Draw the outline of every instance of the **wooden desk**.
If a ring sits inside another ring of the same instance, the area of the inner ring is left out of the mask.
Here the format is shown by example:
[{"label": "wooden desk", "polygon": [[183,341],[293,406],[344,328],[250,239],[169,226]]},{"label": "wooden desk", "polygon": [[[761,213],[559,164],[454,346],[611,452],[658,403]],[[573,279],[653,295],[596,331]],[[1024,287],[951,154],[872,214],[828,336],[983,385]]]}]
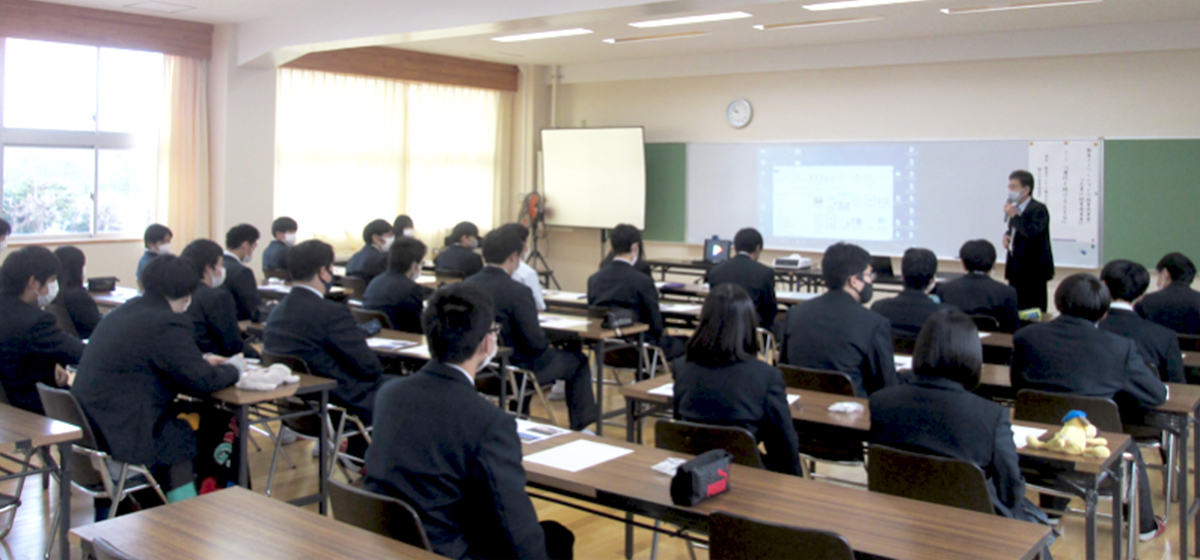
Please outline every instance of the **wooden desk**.
[{"label": "wooden desk", "polygon": [[[0,404],[0,453],[10,454],[17,452],[28,454],[38,448],[57,446],[61,458],[57,467],[49,466],[0,477],[0,481],[4,481],[43,473],[56,472],[59,476],[58,512],[61,516],[57,541],[59,556],[62,560],[67,560],[70,556],[68,533],[70,522],[71,504],[70,461],[73,454],[71,443],[82,439],[83,433],[80,427],[58,421],[5,404]],[[25,484],[22,479],[18,484]]]},{"label": "wooden desk", "polygon": [[[292,286],[288,284],[268,284],[258,286],[258,290],[260,297],[264,300],[276,301],[281,300],[291,291]],[[325,297],[332,300],[343,301],[346,299],[346,289],[337,285],[330,287]]]},{"label": "wooden desk", "polygon": [[442,557],[384,536],[369,532],[296,507],[290,506],[241,488],[230,488],[184,501],[157,507],[71,530],[81,541],[85,559],[91,553],[93,540],[102,538],[132,557],[145,559],[202,560],[220,559],[285,558],[299,560],[322,560],[333,558],[352,560],[373,560],[383,558],[411,560],[436,560]]},{"label": "wooden desk", "polygon": [[[664,295],[677,295],[703,299],[707,297],[710,287],[706,284],[666,284],[660,283],[659,291]],[[778,304],[782,306],[789,306],[801,304],[819,296],[820,294],[809,292],[776,291],[776,299]]]},{"label": "wooden desk", "polygon": [[[548,311],[572,315],[585,315],[589,307],[585,293],[550,290],[544,290],[543,297]],[[700,313],[700,306],[693,303],[682,304],[678,302],[661,301],[660,310],[665,320],[681,324],[686,327],[693,327],[698,320]]]},{"label": "wooden desk", "polygon": [[111,309],[118,307],[131,299],[140,295],[137,289],[121,287],[118,286],[109,292],[88,292],[100,308],[103,307]]}]

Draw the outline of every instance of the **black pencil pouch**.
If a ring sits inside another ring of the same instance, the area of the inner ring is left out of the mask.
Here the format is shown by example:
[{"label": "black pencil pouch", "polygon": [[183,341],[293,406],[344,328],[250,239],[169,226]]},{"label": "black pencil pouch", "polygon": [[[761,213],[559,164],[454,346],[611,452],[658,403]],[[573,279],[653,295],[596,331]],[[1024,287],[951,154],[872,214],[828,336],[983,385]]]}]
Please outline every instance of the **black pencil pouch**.
[{"label": "black pencil pouch", "polygon": [[682,506],[693,506],[706,499],[728,491],[730,487],[730,468],[732,455],[722,449],[716,449],[704,453],[679,466],[675,475],[671,482],[670,492],[673,503]]}]

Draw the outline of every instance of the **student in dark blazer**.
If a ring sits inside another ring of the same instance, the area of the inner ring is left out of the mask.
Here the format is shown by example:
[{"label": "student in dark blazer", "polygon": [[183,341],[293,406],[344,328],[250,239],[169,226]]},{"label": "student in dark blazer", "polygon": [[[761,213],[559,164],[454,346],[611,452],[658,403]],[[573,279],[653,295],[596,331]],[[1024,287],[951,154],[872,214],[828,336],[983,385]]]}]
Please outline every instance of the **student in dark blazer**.
[{"label": "student in dark blazer", "polygon": [[1147,295],[1137,304],[1136,309],[1140,316],[1171,329],[1179,334],[1200,335],[1200,293],[1190,287],[1196,275],[1196,268],[1192,261],[1181,253],[1171,253],[1161,258],[1156,267],[1158,274],[1158,291]]},{"label": "student in dark blazer", "polygon": [[259,232],[253,225],[241,224],[230,229],[226,235],[226,250],[224,254],[224,264],[226,276],[223,286],[232,296],[236,306],[238,320],[261,321],[261,297],[258,291],[258,283],[252,269],[246,266],[250,263],[259,238]]},{"label": "student in dark blazer", "polygon": [[974,322],[960,310],[942,309],[932,315],[919,334],[913,356],[915,383],[885,388],[870,396],[871,442],[907,451],[961,460],[977,465],[985,474],[992,503],[997,514],[1024,521],[1048,524],[1047,516],[1025,497],[1025,482],[1022,476],[1008,409],[971,392],[978,386],[982,364],[982,348]]},{"label": "student in dark blazer", "polygon": [[382,312],[387,315],[394,329],[410,333],[423,334],[420,318],[424,303],[424,289],[413,280],[420,275],[422,262],[426,253],[426,246],[420,240],[405,237],[397,240],[389,249],[389,267],[387,271],[373,279],[364,292],[362,300],[364,309]]},{"label": "student in dark blazer", "polygon": [[660,308],[657,290],[652,279],[634,268],[633,263],[637,261],[641,234],[633,225],[621,224],[613,229],[609,236],[615,259],[588,278],[587,304],[592,307],[631,309],[637,314],[638,322],[649,325],[649,330],[646,334],[646,342],[659,346],[663,351],[667,360],[673,360],[684,353],[684,344],[682,340],[665,334],[665,324]]},{"label": "student in dark blazer", "polygon": [[[1122,409],[1122,419],[1126,422],[1165,402],[1167,391],[1158,375],[1151,371],[1132,340],[1100,329],[1096,325],[1110,309],[1111,297],[1106,286],[1097,277],[1087,274],[1075,274],[1064,280],[1056,290],[1055,303],[1062,316],[1053,321],[1026,326],[1015,334],[1011,378],[1013,390],[1032,389],[1114,399]],[[1138,461],[1140,498],[1139,513],[1143,540],[1153,539],[1166,527],[1153,514],[1149,482],[1139,453],[1135,447],[1130,450]]]},{"label": "student in dark blazer", "polygon": [[286,255],[289,248],[295,245],[297,238],[298,224],[294,219],[284,216],[275,219],[272,224],[272,232],[273,238],[262,254],[262,270],[265,272],[286,270]]},{"label": "student in dark blazer", "polygon": [[1001,332],[1012,333],[1019,327],[1018,305],[1016,289],[995,280],[990,276],[997,257],[995,247],[988,240],[980,239],[966,242],[960,249],[960,259],[968,274],[960,278],[940,284],[934,290],[944,303],[958,308],[968,315],[988,316],[996,320]]},{"label": "student in dark blazer", "polygon": [[760,327],[770,329],[774,323],[778,309],[775,291],[775,277],[773,269],[758,262],[763,248],[763,236],[754,228],[745,228],[738,231],[734,238],[734,247],[737,254],[732,258],[717,265],[707,272],[706,281],[714,288],[725,283],[731,283],[739,286],[747,292],[755,304]]},{"label": "student in dark blazer", "polygon": [[1109,290],[1113,300],[1107,316],[1098,324],[1101,329],[1133,340],[1142,356],[1154,366],[1163,382],[1186,383],[1181,351],[1177,335],[1172,330],[1139,317],[1134,310],[1133,303],[1146,292],[1149,284],[1149,273],[1141,264],[1126,260],[1116,260],[1107,264],[1101,272],[1101,278]]},{"label": "student in dark blazer", "polygon": [[540,522],[526,490],[526,475],[521,461],[523,453],[513,417],[480,396],[475,389],[474,375],[491,361],[500,345],[494,325],[496,314],[487,295],[475,287],[459,283],[436,292],[423,315],[432,361],[412,376],[387,382],[376,399],[377,419],[373,433],[373,444],[366,456],[364,489],[404,500],[418,512],[435,553],[453,559],[555,559],[571,557],[574,538],[570,531],[555,522]]},{"label": "student in dark blazer", "polygon": [[905,289],[895,297],[879,301],[872,305],[871,310],[890,320],[893,336],[901,338],[915,339],[926,321],[931,315],[944,307],[930,296],[935,286],[938,262],[936,255],[928,249],[912,248],[905,251],[902,260],[902,272]]},{"label": "student in dark blazer", "polygon": [[8,253],[0,270],[0,339],[0,381],[11,405],[32,412],[43,414],[43,408],[36,388],[37,382],[53,386],[65,386],[68,379],[67,371],[61,366],[78,364],[85,348],[80,340],[59,328],[54,315],[41,309],[54,300],[58,291],[57,279],[61,268],[58,259],[46,248],[39,246],[29,246]]},{"label": "student in dark blazer", "polygon": [[674,417],[685,421],[746,428],[767,450],[762,459],[769,470],[800,476],[799,446],[787,399],[784,380],[778,369],[758,359],[757,317],[752,299],[741,287],[731,283],[724,283],[712,289],[705,301],[697,328],[687,345],[686,354],[674,362]]},{"label": "student in dark blazer", "polygon": [[358,277],[368,284],[377,276],[384,273],[387,269],[387,255],[395,239],[391,225],[384,220],[378,219],[372,221],[365,226],[362,233],[365,246],[351,257],[346,266],[346,275]]},{"label": "student in dark blazer", "polygon": [[193,321],[197,345],[202,352],[228,357],[240,354],[258,357],[252,346],[245,344],[238,323],[235,304],[229,292],[220,288],[227,278],[220,246],[211,240],[199,239],[186,246],[181,255],[195,271],[199,280],[186,313]]},{"label": "student in dark blazer", "polygon": [[329,244],[316,240],[308,240],[290,249],[287,259],[288,271],[293,283],[292,290],[272,310],[266,323],[263,338],[265,351],[299,358],[305,361],[313,374],[335,379],[339,386],[331,392],[331,401],[346,408],[367,424],[371,423],[374,397],[384,380],[382,364],[376,354],[367,346],[365,337],[346,305],[326,300],[324,296],[333,282],[334,250]]},{"label": "student in dark blazer", "polygon": [[836,371],[848,374],[856,385],[856,394],[865,397],[880,389],[899,383],[893,356],[893,344],[890,322],[881,315],[862,307],[872,299],[874,274],[869,253],[857,245],[838,243],[828,248],[822,259],[822,273],[829,292],[789,310],[782,346],[784,363],[795,366]]},{"label": "student in dark blazer", "polygon": [[1034,176],[1026,170],[1013,171],[1009,178],[1009,200],[1003,208],[1008,220],[1008,229],[1003,238],[1004,247],[1008,252],[1005,276],[1011,286],[1017,290],[1019,308],[1023,310],[1036,308],[1045,313],[1047,309],[1047,284],[1054,276],[1055,268],[1050,241],[1050,215],[1046,205],[1032,198],[1034,187]]},{"label": "student in dark blazer", "polygon": [[442,271],[461,272],[466,276],[470,276],[480,271],[484,267],[483,259],[474,251],[479,245],[479,231],[476,225],[470,222],[461,222],[453,228],[451,233],[446,239],[446,246],[435,256],[434,263],[437,270]]},{"label": "student in dark blazer", "polygon": [[94,428],[103,448],[111,453],[115,460],[149,467],[171,502],[196,496],[192,461],[199,452],[196,435],[188,421],[176,417],[171,405],[179,394],[202,396],[237,383],[241,374],[239,366],[219,356],[205,357],[196,345],[192,323],[184,314],[198,282],[194,269],[183,259],[170,255],[157,257],[144,270],[145,295],[131,300],[109,313],[95,331],[83,356],[72,390]]},{"label": "student in dark blazer", "polygon": [[[636,243],[637,247],[637,256],[633,263],[633,268],[638,271],[652,278],[653,276],[651,268],[647,259],[647,254],[642,239]],[[610,250],[601,261],[599,268],[603,268],[613,261],[615,254]]]},{"label": "student in dark blazer", "polygon": [[62,306],[70,320],[79,338],[88,339],[102,317],[95,301],[84,286],[86,279],[86,257],[80,249],[70,245],[57,248],[54,252],[62,266],[62,271],[58,278],[60,282],[60,292],[54,303]]},{"label": "student in dark blazer", "polygon": [[536,305],[528,287],[513,279],[512,274],[518,269],[525,244],[512,228],[499,228],[490,232],[483,241],[483,255],[488,264],[483,270],[467,279],[464,283],[491,295],[502,345],[513,349],[511,361],[515,366],[533,371],[540,385],[548,387],[559,379],[565,381],[570,429],[582,430],[597,420],[598,412],[591,386],[591,372],[587,359],[580,353],[551,348],[546,334],[540,325]]},{"label": "student in dark blazer", "polygon": [[173,235],[170,229],[163,225],[159,224],[151,224],[144,232],[144,242],[145,252],[138,262],[136,273],[136,277],[139,287],[141,287],[141,275],[146,265],[157,256],[161,254],[170,254],[170,245]]}]

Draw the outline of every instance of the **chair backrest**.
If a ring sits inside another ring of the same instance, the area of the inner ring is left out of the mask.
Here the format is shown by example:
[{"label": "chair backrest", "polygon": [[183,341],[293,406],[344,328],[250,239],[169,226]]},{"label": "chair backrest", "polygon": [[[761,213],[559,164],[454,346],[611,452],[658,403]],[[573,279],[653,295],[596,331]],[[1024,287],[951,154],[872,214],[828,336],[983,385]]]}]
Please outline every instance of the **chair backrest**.
[{"label": "chair backrest", "polygon": [[264,271],[264,277],[263,281],[264,285],[268,284],[270,279],[279,279],[285,281],[285,282],[291,280],[286,269],[271,269]]},{"label": "chair backrest", "polygon": [[103,538],[96,538],[91,543],[96,560],[136,560],[134,557],[120,550]]},{"label": "chair backrest", "polygon": [[[37,387],[45,415],[49,418],[77,426],[81,428],[83,435],[77,446],[93,450],[99,450],[98,442],[92,427],[76,398],[66,389],[53,388],[38,382]],[[102,484],[103,480],[102,474],[97,471],[91,461],[77,460],[70,462],[72,483],[87,487]]]},{"label": "chair backrest", "polygon": [[847,374],[835,371],[815,369],[786,365],[779,365],[786,387],[792,388],[855,397],[855,387],[853,382]]},{"label": "chair backrest", "polygon": [[383,328],[390,329],[394,329],[390,319],[385,313],[375,310],[369,310],[352,306],[350,309],[352,315],[359,324],[370,322],[372,320],[378,320]]},{"label": "chair backrest", "polygon": [[65,307],[57,303],[52,303],[44,307],[49,312],[55,317],[57,326],[65,332],[78,338],[78,333],[70,316]]},{"label": "chair backrest", "polygon": [[765,468],[758,450],[757,442],[752,434],[743,428],[702,424],[675,420],[659,420],[655,427],[655,443],[657,448],[686,454],[697,455],[715,449],[722,449],[732,454],[734,464],[763,469]]},{"label": "chair backrest", "polygon": [[1101,431],[1121,433],[1123,429],[1119,408],[1112,399],[1025,389],[1018,392],[1014,414],[1015,420],[1055,425],[1060,425],[1064,416],[1072,410],[1079,410],[1086,413],[1089,421]]},{"label": "chair backrest", "polygon": [[366,289],[367,285],[364,279],[356,276],[344,276],[341,280],[341,285],[346,291],[347,297],[360,298],[362,297]]},{"label": "chair backrest", "polygon": [[995,513],[989,494],[988,483],[982,470],[975,464],[960,460],[914,453],[872,443],[869,448],[868,462],[868,489],[872,491],[989,514]]},{"label": "chair backrest", "polygon": [[853,551],[846,539],[837,533],[775,524],[718,511],[708,516],[709,556],[710,560],[774,560],[785,558],[796,560],[853,560]]},{"label": "chair backrest", "polygon": [[406,503],[396,498],[373,493],[330,478],[328,487],[332,512],[335,519],[371,532],[390,537],[410,545],[433,552],[418,512]]},{"label": "chair backrest", "polygon": [[1177,334],[1177,336],[1182,351],[1200,351],[1200,335]]},{"label": "chair backrest", "polygon": [[1001,329],[998,320],[992,316],[982,315],[970,315],[971,318],[980,332],[997,332]]}]

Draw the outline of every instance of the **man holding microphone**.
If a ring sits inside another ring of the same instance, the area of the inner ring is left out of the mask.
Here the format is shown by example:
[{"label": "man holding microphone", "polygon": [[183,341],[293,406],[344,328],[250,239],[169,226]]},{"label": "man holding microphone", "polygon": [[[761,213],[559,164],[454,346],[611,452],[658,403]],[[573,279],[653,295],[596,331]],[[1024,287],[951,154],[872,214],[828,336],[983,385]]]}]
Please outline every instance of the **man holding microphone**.
[{"label": "man holding microphone", "polygon": [[1037,308],[1044,314],[1047,310],[1047,285],[1055,271],[1049,232],[1050,219],[1047,207],[1042,203],[1033,199],[1034,177],[1029,171],[1019,170],[1010,174],[1008,199],[1004,207],[1008,228],[1003,238],[1003,246],[1008,252],[1004,275],[1011,286],[1017,291],[1018,309],[1022,311]]}]

